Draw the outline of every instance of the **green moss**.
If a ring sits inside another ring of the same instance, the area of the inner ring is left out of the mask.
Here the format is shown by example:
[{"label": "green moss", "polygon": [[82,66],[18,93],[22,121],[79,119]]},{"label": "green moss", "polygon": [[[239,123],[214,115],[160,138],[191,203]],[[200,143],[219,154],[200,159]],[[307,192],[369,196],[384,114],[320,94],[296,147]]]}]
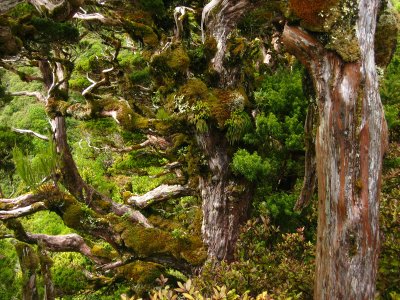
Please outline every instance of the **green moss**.
[{"label": "green moss", "polygon": [[101,245],[95,244],[91,249],[91,251],[94,256],[107,258],[110,259],[115,258],[119,255],[118,254],[111,246],[107,245]]},{"label": "green moss", "polygon": [[151,27],[145,24],[138,22],[132,21],[125,24],[125,27],[129,34],[133,39],[140,39],[145,45],[150,47],[154,47],[158,46],[159,40],[157,35]]},{"label": "green moss", "polygon": [[152,57],[151,64],[151,71],[153,75],[157,78],[163,78],[165,81],[165,77],[173,77],[176,75],[185,75],[188,69],[190,61],[189,57],[182,45],[178,44],[172,46],[167,50],[163,52]]},{"label": "green moss", "polygon": [[67,207],[64,212],[63,217],[64,222],[68,227],[75,228],[79,228],[81,225],[81,220],[85,219],[85,214],[80,205],[78,204],[72,204]]},{"label": "green moss", "polygon": [[125,278],[134,282],[137,284],[154,284],[156,279],[162,274],[163,268],[161,265],[149,262],[136,261],[132,263],[128,264],[117,269],[117,272]]},{"label": "green moss", "polygon": [[229,90],[215,89],[213,92],[216,97],[210,97],[208,103],[211,110],[212,116],[217,122],[220,128],[224,128],[226,121],[231,118],[231,113],[242,110],[248,106],[249,102],[245,92],[240,89],[234,90]]},{"label": "green moss", "polygon": [[69,42],[76,43],[79,39],[79,30],[70,23],[66,23],[56,22],[50,19],[37,17],[32,17],[30,22],[34,27],[37,31],[37,33],[34,37],[34,41],[58,42]]},{"label": "green moss", "polygon": [[35,271],[39,266],[39,258],[31,246],[27,244],[20,242],[19,242],[15,244],[15,248],[17,252],[19,258],[20,266],[21,264],[21,269],[25,271],[26,270]]},{"label": "green moss", "polygon": [[179,89],[178,94],[179,95],[183,96],[186,101],[189,105],[193,105],[194,104],[198,101],[207,101],[210,95],[210,93],[207,86],[204,82],[199,79],[195,78],[191,79],[189,79],[188,82]]},{"label": "green moss", "polygon": [[352,62],[358,60],[360,56],[360,51],[357,37],[354,29],[345,29],[338,27],[331,32],[330,40],[326,47],[328,49],[336,51],[341,57],[345,62]]},{"label": "green moss", "polygon": [[[125,246],[134,251],[138,256],[143,258],[161,254],[170,255],[178,259],[182,259],[194,265],[199,265],[206,259],[206,252],[200,238],[190,236],[178,237],[174,237],[169,233],[157,228],[144,228],[137,225],[133,225],[127,221],[123,221],[114,227],[116,231],[120,233]],[[173,227],[173,223],[167,225],[164,221],[162,226]]]},{"label": "green moss", "polygon": [[375,56],[377,65],[381,67],[386,67],[390,62],[397,44],[397,40],[399,29],[399,24],[400,18],[395,10],[387,8],[380,13],[375,35]]},{"label": "green moss", "polygon": [[166,233],[158,229],[152,228],[145,228],[134,225],[134,226],[125,227],[121,235],[121,237],[127,247],[133,250],[140,257],[146,257],[155,254],[163,253],[168,252],[168,248],[172,245],[172,240],[170,236]]}]

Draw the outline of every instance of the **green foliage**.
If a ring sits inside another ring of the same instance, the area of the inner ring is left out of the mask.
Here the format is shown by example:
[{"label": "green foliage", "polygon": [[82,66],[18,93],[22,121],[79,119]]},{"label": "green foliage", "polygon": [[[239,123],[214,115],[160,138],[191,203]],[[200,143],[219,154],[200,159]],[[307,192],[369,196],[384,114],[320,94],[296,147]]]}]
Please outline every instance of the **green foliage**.
[{"label": "green foliage", "polygon": [[12,150],[15,146],[22,147],[22,146],[26,149],[32,149],[31,139],[29,137],[13,132],[8,128],[0,125],[0,158],[1,156],[0,165],[0,170],[10,172],[14,169],[14,165],[11,159]]},{"label": "green foliage", "polygon": [[37,189],[42,183],[44,179],[49,176],[53,176],[55,174],[59,164],[59,160],[58,155],[56,152],[55,144],[54,144],[51,139],[48,143],[47,147],[44,147],[41,152],[37,153],[31,160],[28,155],[23,153],[23,152],[20,148],[16,147],[13,150],[13,159],[16,166],[16,171],[21,178],[29,188]]},{"label": "green foliage", "polygon": [[130,79],[133,84],[146,85],[150,84],[151,80],[150,71],[151,70],[147,67],[141,70],[136,70],[132,72],[129,76]]},{"label": "green foliage", "polygon": [[107,53],[108,47],[104,45],[101,41],[90,36],[79,43],[80,54],[75,62],[75,71],[82,72],[87,72],[96,70],[102,67],[102,61],[104,58],[104,54]]},{"label": "green foliage", "polygon": [[120,66],[124,67],[141,66],[143,65],[145,61],[140,53],[141,52],[136,52],[130,51],[126,49],[122,49],[119,54],[118,57],[118,61],[120,65]]},{"label": "green foliage", "polygon": [[67,295],[71,295],[76,294],[80,291],[88,286],[88,283],[84,274],[82,270],[82,266],[86,264],[86,259],[79,254],[71,253],[60,253],[53,256],[53,265],[51,269],[55,289],[62,291],[63,294]]},{"label": "green foliage", "polygon": [[379,299],[396,299],[400,293],[400,204],[400,163],[399,159],[400,155],[400,147],[398,143],[392,143],[389,147],[385,158],[383,176],[382,194],[380,204],[380,228],[382,236],[378,270],[377,287],[380,295]]},{"label": "green foliage", "polygon": [[33,39],[34,41],[50,43],[66,43],[64,42],[72,43],[76,43],[79,39],[79,33],[78,29],[71,24],[66,22],[57,22],[47,18],[35,17],[35,16],[30,20],[30,24],[36,29],[36,33]]},{"label": "green foliage", "polygon": [[246,133],[248,133],[252,128],[252,124],[251,120],[249,116],[246,112],[238,110],[235,110],[231,115],[230,119],[228,119],[225,123],[226,128],[227,126],[227,132],[226,136],[228,140],[231,144],[234,144],[240,141]]},{"label": "green foliage", "polygon": [[[17,272],[18,268],[18,259],[13,245],[7,240],[1,239],[0,242],[0,299],[21,299],[21,287],[22,279],[19,273]],[[4,233],[4,229],[0,224],[0,228],[3,234]]]},{"label": "green foliage", "polygon": [[269,160],[264,160],[255,152],[251,155],[246,149],[240,149],[234,155],[232,163],[232,167],[233,171],[244,176],[247,180],[252,181],[262,180],[263,179],[270,174],[272,168],[268,161]]},{"label": "green foliage", "polygon": [[268,222],[268,218],[249,220],[242,230],[236,249],[236,261],[232,263],[209,264],[204,267],[201,276],[195,280],[196,285],[204,295],[212,295],[212,287],[216,285],[226,285],[228,289],[235,289],[238,294],[250,291],[250,295],[254,296],[265,291],[274,299],[308,299],[312,298],[314,266],[314,246],[304,238],[304,228],[298,228],[295,232],[282,234],[278,228]]},{"label": "green foliage", "polygon": [[400,137],[400,92],[399,94],[400,86],[400,47],[397,47],[396,51],[391,62],[387,68],[380,86],[380,92],[384,106],[385,110],[385,114],[389,129],[389,132],[391,140],[398,140]]}]

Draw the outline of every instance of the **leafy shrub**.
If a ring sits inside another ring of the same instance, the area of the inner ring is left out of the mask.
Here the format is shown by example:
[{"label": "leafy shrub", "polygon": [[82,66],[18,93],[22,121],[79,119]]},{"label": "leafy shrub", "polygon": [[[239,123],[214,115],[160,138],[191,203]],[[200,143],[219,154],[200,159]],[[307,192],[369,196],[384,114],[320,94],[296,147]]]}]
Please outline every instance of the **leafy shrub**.
[{"label": "leafy shrub", "polygon": [[226,285],[228,290],[234,289],[239,295],[247,292],[250,295],[255,296],[265,291],[274,299],[308,299],[312,298],[314,266],[314,245],[305,239],[304,228],[298,228],[295,232],[282,234],[278,227],[271,225],[267,218],[250,219],[241,231],[236,251],[236,261],[230,264],[223,262],[219,264],[210,263],[204,267],[200,276],[195,279],[195,283],[203,295],[210,296],[213,292],[212,286],[220,285]]},{"label": "leafy shrub", "polygon": [[264,179],[272,170],[271,166],[267,160],[263,160],[255,151],[252,155],[246,149],[239,149],[235,154],[233,158],[232,164],[232,168],[235,173],[243,175],[247,180],[251,181],[255,181]]}]

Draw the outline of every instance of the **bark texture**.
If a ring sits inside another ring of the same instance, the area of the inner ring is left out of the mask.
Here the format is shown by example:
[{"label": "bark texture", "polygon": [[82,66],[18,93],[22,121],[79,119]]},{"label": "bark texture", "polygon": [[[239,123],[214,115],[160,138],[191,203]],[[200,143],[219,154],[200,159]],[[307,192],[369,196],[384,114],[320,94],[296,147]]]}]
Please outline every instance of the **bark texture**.
[{"label": "bark texture", "polygon": [[357,34],[361,56],[360,60],[347,64],[335,53],[326,51],[322,45],[308,33],[294,27],[285,26],[283,41],[287,49],[296,56],[308,69],[313,78],[317,97],[319,112],[319,126],[316,139],[316,148],[319,206],[316,275],[314,299],[374,299],[377,263],[379,247],[379,227],[378,216],[381,164],[387,137],[386,125],[379,93],[374,57],[374,36],[379,0],[360,0],[358,9]]},{"label": "bark texture", "polygon": [[250,189],[247,183],[242,183],[237,180],[234,180],[229,170],[229,164],[230,160],[227,153],[228,146],[223,134],[211,131],[208,133],[197,136],[198,143],[204,152],[208,157],[209,172],[207,174],[200,176],[199,184],[199,188],[203,202],[202,204],[203,216],[202,230],[204,243],[208,246],[208,254],[209,258],[214,258],[218,260],[233,260],[234,247],[239,234],[239,227],[247,218],[247,213],[250,200]]},{"label": "bark texture", "polygon": [[[205,31],[204,26],[208,24],[208,30],[217,43],[217,51],[212,61],[214,69],[220,74],[220,83],[226,86],[230,86],[237,82],[238,82],[239,69],[233,68],[226,69],[223,65],[223,61],[226,53],[226,45],[230,34],[243,14],[249,9],[250,2],[247,0],[211,0],[204,8],[202,14],[202,21],[201,23],[203,42],[205,41]],[[209,16],[215,8],[217,11],[214,18],[209,23],[208,20]]]}]

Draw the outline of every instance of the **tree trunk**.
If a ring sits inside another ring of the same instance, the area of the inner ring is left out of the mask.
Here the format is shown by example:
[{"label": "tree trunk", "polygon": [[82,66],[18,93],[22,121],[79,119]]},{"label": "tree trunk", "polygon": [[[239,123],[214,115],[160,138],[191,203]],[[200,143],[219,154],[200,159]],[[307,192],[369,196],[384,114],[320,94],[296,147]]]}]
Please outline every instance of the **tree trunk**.
[{"label": "tree trunk", "polygon": [[37,288],[37,272],[39,268],[39,259],[35,252],[33,248],[27,244],[21,243],[16,243],[15,247],[17,251],[22,273],[22,300],[38,300],[39,296]]},{"label": "tree trunk", "polygon": [[316,148],[319,206],[316,267],[316,275],[314,299],[374,299],[379,242],[379,226],[378,215],[381,169],[382,159],[387,136],[386,124],[380,99],[374,59],[374,34],[379,0],[361,0],[359,4],[359,15],[357,25],[357,34],[361,55],[358,61],[346,64],[336,53],[326,51],[322,45],[308,33],[298,28],[286,26],[283,35],[283,41],[287,49],[296,56],[309,70],[313,77],[319,107],[319,126],[316,139]]},{"label": "tree trunk", "polygon": [[208,257],[212,259],[231,261],[233,259],[234,247],[239,234],[239,227],[247,218],[247,213],[250,200],[250,191],[249,184],[244,182],[240,182],[232,176],[230,172],[227,141],[221,133],[211,131],[197,136],[198,143],[204,152],[208,157],[209,172],[200,176],[199,183],[199,188],[202,198],[203,221],[202,226],[202,230],[204,243],[208,246]]}]

